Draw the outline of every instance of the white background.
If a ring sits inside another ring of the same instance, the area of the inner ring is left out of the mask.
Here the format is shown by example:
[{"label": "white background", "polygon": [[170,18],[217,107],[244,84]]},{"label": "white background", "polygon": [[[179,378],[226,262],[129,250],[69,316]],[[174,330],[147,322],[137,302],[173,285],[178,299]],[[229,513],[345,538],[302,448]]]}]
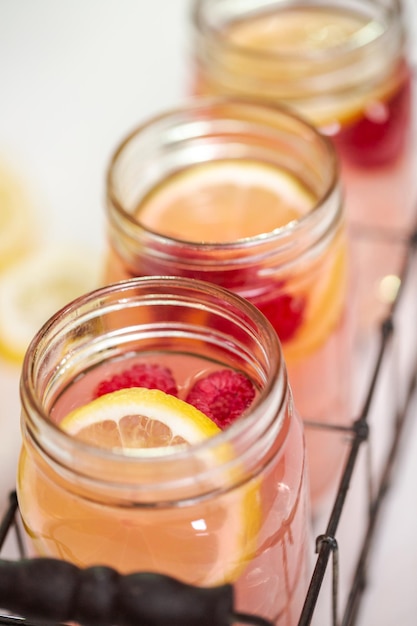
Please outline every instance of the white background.
[{"label": "white background", "polygon": [[[77,247],[80,242],[90,246],[92,256],[104,249],[104,176],[111,153],[121,138],[147,116],[178,104],[185,98],[189,83],[189,36],[187,20],[189,4],[187,0],[22,0],[0,0],[0,161],[6,161],[12,166],[29,193],[41,219],[44,239],[67,242]],[[415,626],[417,622],[417,513],[416,509],[417,445],[417,425],[408,430],[395,482],[388,501],[383,530],[379,535],[372,574],[361,620],[361,626]],[[18,371],[0,364],[0,444],[1,498],[13,486],[19,439]],[[416,5],[410,0],[410,26],[413,54],[417,54],[416,33]]]}]

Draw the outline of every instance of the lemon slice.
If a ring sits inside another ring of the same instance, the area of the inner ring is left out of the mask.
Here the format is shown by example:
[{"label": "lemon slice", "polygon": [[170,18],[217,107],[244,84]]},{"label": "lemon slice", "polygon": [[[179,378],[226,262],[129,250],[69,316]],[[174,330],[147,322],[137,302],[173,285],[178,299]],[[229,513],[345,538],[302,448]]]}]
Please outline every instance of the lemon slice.
[{"label": "lemon slice", "polygon": [[143,225],[161,234],[186,241],[215,243],[230,242],[271,232],[299,218],[312,208],[314,200],[306,188],[287,171],[267,164],[249,160],[220,160],[212,162],[194,165],[179,173],[173,175],[151,191],[138,208],[136,216]]},{"label": "lemon slice", "polygon": [[[22,452],[18,481],[19,502],[25,523],[38,554],[68,559],[82,567],[99,563],[113,567],[121,572],[150,571],[166,574],[187,582],[206,586],[235,581],[256,556],[261,518],[261,482],[258,477],[248,481],[243,465],[230,467],[228,462],[236,456],[230,444],[220,444],[205,456],[178,461],[173,457],[168,470],[157,461],[151,469],[151,481],[159,491],[153,493],[152,484],[140,491],[146,504],[148,496],[161,499],[161,506],[114,506],[111,494],[100,506],[90,497],[83,497],[83,486],[75,478],[65,479],[58,475],[39,458],[36,462],[28,449]],[[140,448],[139,455],[162,454],[175,450],[175,443],[194,445],[220,432],[218,426],[197,409],[182,400],[158,390],[134,387],[105,394],[65,416],[59,425],[65,432],[90,444],[111,449],[123,447],[126,452],[126,472],[119,478],[123,484],[129,474],[132,448]],[[143,487],[140,476],[146,476],[145,485],[149,483],[149,463],[136,465],[133,472],[132,490]],[[170,485],[173,478],[176,483],[175,499],[185,497],[180,506],[164,505],[164,493],[169,503],[173,496],[165,481]],[[195,483],[189,481],[198,462],[195,478],[198,493],[211,493],[210,497],[195,497]],[[222,468],[219,478],[212,478],[215,467]],[[186,463],[187,485],[180,479]],[[47,503],[47,514],[40,506],[40,502]],[[189,499],[185,493],[194,493]],[[208,471],[200,471],[207,465]]]},{"label": "lemon slice", "polygon": [[109,448],[143,449],[170,448],[178,444],[196,444],[211,436],[218,434],[221,430],[213,421],[193,406],[173,396],[159,390],[133,387],[119,390],[106,394],[71,412],[60,423],[61,428],[77,438],[93,445]]},{"label": "lemon slice", "polygon": [[347,288],[347,252],[345,244],[337,242],[338,249],[329,268],[323,285],[314,292],[305,320],[293,340],[283,346],[284,356],[289,366],[294,362],[301,361],[320,348],[331,335],[341,320],[346,306]]},{"label": "lemon slice", "polygon": [[[202,84],[201,90],[206,93],[230,91],[241,94],[246,84],[251,86],[251,95],[276,102],[285,102],[316,125],[328,132],[336,132],[338,126],[353,123],[362,117],[365,109],[391,98],[402,82],[401,72],[393,72],[391,76],[386,76],[386,60],[381,56],[369,62],[366,57],[372,44],[383,36],[385,28],[383,24],[358,13],[344,11],[338,7],[329,8],[303,7],[260,13],[258,17],[234,21],[225,35],[233,46],[223,46],[218,85]],[[361,82],[370,86],[368,91],[351,85],[352,78],[340,71],[340,50],[356,50],[356,59],[365,61],[361,66]],[[342,97],[333,97],[318,90],[318,97],[308,97],[310,81],[316,80],[327,73],[333,78],[334,94],[341,93]],[[374,78],[382,73],[385,79],[377,85]],[[226,86],[220,82],[225,74]],[[336,81],[339,74],[341,78],[338,85]]]},{"label": "lemon slice", "polygon": [[247,50],[272,54],[296,54],[300,55],[321,50],[336,50],[354,40],[361,42],[373,41],[380,33],[378,25],[360,18],[354,14],[346,13],[333,9],[329,10],[303,7],[303,10],[283,10],[272,13],[261,14],[258,18],[236,21],[229,30],[228,34],[231,42]]},{"label": "lemon slice", "polygon": [[98,259],[94,258],[94,254],[64,245],[60,247],[51,247],[33,251],[11,266],[0,275],[0,356],[8,360],[20,364],[29,343],[45,321],[62,307],[76,297],[98,286],[99,276],[99,268]]},{"label": "lemon slice", "polygon": [[28,196],[24,189],[23,184],[5,165],[0,164],[0,271],[4,270],[21,257],[34,244],[34,230],[33,217]]},{"label": "lemon slice", "polygon": [[[36,471],[29,453],[22,454],[19,476],[19,496],[22,513],[35,522],[28,529],[39,554],[68,558],[83,567],[99,562],[117,568],[120,572],[153,571],[170,575],[193,584],[210,585],[235,581],[256,556],[261,519],[260,478],[245,482],[244,467],[229,468],[228,463],[234,455],[231,445],[223,444],[214,449],[212,456],[198,458],[200,463],[210,463],[205,479],[199,471],[195,478],[203,494],[205,486],[213,495],[209,498],[199,498],[194,496],[181,506],[137,507],[98,506],[89,498],[77,497],[77,485],[60,486],[62,480],[44,465],[41,472]],[[197,409],[182,400],[158,390],[139,388],[128,388],[106,394],[71,412],[59,423],[62,429],[76,438],[97,446],[124,448],[129,456],[132,448],[140,449],[140,454],[172,452],[174,444],[196,444],[219,433],[218,426]],[[212,476],[211,465],[223,467],[222,479],[235,485],[233,489],[220,489]],[[37,531],[37,516],[32,512],[38,508],[38,492],[48,504],[48,514],[41,516],[42,532]],[[135,469],[135,489],[141,489],[142,467]],[[187,472],[188,480],[196,461],[190,459]],[[163,470],[157,463],[152,470],[153,477]],[[170,473],[181,466],[171,465]],[[169,501],[172,496],[170,491],[164,495]],[[169,473],[169,480],[179,478]],[[158,489],[159,498],[165,500]]]}]

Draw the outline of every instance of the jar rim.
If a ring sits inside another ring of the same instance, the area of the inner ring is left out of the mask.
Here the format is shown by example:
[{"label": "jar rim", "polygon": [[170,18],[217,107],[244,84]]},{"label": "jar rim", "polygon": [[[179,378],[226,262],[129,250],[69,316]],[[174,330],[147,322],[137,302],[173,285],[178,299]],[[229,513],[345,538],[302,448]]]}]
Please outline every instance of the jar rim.
[{"label": "jar rim", "polygon": [[[378,36],[366,41],[354,40],[350,38],[341,44],[327,48],[311,50],[279,51],[262,50],[238,44],[223,37],[220,29],[209,25],[205,19],[203,14],[206,4],[212,0],[194,0],[191,11],[191,22],[197,33],[205,37],[210,37],[216,45],[244,57],[256,59],[260,62],[274,59],[289,63],[292,62],[307,61],[315,62],[326,61],[331,54],[333,58],[343,58],[375,45],[382,46],[387,37],[390,36],[390,27],[397,16],[403,15],[400,0],[392,0],[391,6],[385,7],[381,4],[376,5],[373,1],[366,0],[368,5],[384,11],[386,26]],[[292,8],[292,4],[311,9],[317,7],[331,7],[335,6],[325,0],[315,0],[306,4],[303,0],[291,3],[286,3],[281,8],[282,0],[274,0],[265,3],[266,8],[282,10]],[[401,41],[406,37],[401,26],[402,36]],[[364,0],[359,0],[358,7],[363,4]]]},{"label": "jar rim", "polygon": [[[118,145],[110,158],[106,175],[107,206],[109,213],[117,213],[116,222],[120,219],[131,227],[147,234],[150,240],[176,246],[180,245],[197,251],[237,250],[243,246],[248,247],[275,244],[288,238],[296,238],[305,231],[311,229],[321,219],[320,210],[328,204],[333,196],[337,195],[341,197],[340,182],[340,164],[335,147],[329,138],[311,122],[284,103],[271,103],[255,97],[217,95],[215,96],[194,96],[183,104],[152,116],[131,130]],[[320,198],[307,212],[291,222],[269,232],[224,242],[216,242],[192,241],[162,234],[146,226],[126,209],[116,190],[114,171],[119,159],[132,142],[144,132],[162,122],[167,122],[179,115],[194,114],[206,110],[218,111],[227,106],[263,112],[275,116],[277,120],[285,118],[296,124],[308,134],[311,141],[315,140],[321,145],[328,160],[328,170],[331,174],[328,179],[326,188]]]},{"label": "jar rim", "polygon": [[[221,287],[200,280],[183,278],[172,276],[150,276],[130,279],[99,288],[74,300],[58,311],[45,323],[32,340],[24,358],[20,383],[20,390],[22,409],[26,417],[25,429],[33,441],[41,431],[45,435],[40,446],[41,451],[62,467],[69,467],[73,461],[72,452],[75,448],[87,457],[96,461],[111,462],[120,467],[128,462],[132,467],[136,464],[151,466],[155,464],[176,462],[201,452],[210,451],[243,437],[250,447],[251,433],[263,434],[265,423],[261,423],[266,404],[273,396],[280,404],[274,408],[275,420],[282,424],[284,407],[288,397],[288,377],[278,338],[272,327],[263,314],[247,300]],[[48,346],[48,339],[64,328],[66,319],[78,320],[77,313],[82,305],[88,305],[83,315],[87,318],[89,311],[97,314],[97,307],[104,305],[106,299],[117,293],[120,301],[126,300],[129,294],[141,289],[146,290],[159,288],[165,289],[165,293],[174,294],[180,289],[189,290],[189,295],[203,292],[229,308],[236,307],[236,312],[242,312],[259,334],[259,341],[264,340],[263,348],[267,350],[271,369],[259,394],[245,419],[239,419],[222,432],[200,443],[158,455],[128,454],[122,451],[96,447],[75,439],[50,420],[48,412],[36,392],[36,377],[39,360],[45,359]],[[46,437],[51,443],[45,444]],[[270,419],[273,412],[269,410]]]}]

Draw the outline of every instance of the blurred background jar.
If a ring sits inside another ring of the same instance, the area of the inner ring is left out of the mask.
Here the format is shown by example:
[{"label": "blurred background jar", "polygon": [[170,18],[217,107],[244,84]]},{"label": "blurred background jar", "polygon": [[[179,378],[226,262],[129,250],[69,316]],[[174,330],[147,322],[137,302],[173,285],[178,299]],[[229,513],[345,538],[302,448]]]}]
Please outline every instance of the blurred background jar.
[{"label": "blurred background jar", "polygon": [[395,289],[397,282],[391,277],[400,271],[404,240],[410,233],[416,214],[415,158],[413,154],[412,85],[411,72],[407,57],[406,36],[402,6],[398,0],[247,0],[196,0],[192,6],[193,92],[200,94],[228,94],[257,97],[276,103],[285,103],[307,118],[332,139],[341,161],[348,218],[352,231],[358,270],[359,307],[359,324],[367,326],[384,313],[386,304],[391,298],[390,286]]},{"label": "blurred background jar", "polygon": [[281,341],[297,408],[305,422],[313,506],[317,504],[335,483],[342,466],[345,442],[334,426],[350,422],[350,383],[352,364],[350,315],[351,303],[348,288],[349,263],[346,229],[336,154],[332,144],[311,125],[287,110],[242,100],[218,98],[196,100],[182,108],[164,113],[146,122],[120,144],[110,164],[107,181],[107,214],[110,251],[105,279],[110,282],[134,276],[169,275],[201,279],[224,287],[248,299],[258,307],[272,323]]}]

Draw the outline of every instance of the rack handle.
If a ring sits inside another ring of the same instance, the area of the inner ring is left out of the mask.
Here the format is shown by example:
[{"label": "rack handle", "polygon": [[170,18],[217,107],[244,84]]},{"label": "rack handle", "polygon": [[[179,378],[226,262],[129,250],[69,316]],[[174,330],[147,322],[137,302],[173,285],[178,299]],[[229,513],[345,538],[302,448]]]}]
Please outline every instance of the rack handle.
[{"label": "rack handle", "polygon": [[[201,588],[188,585],[167,576],[151,573],[138,573],[123,575],[108,567],[98,566],[82,569],[68,562],[47,558],[35,558],[18,561],[0,560],[0,606],[17,614],[33,620],[39,620],[44,624],[73,621],[84,626],[131,626],[139,624],[143,626],[227,626],[234,622],[233,601],[233,587],[229,584],[210,588]],[[267,623],[255,619],[246,623],[260,624]]]}]

